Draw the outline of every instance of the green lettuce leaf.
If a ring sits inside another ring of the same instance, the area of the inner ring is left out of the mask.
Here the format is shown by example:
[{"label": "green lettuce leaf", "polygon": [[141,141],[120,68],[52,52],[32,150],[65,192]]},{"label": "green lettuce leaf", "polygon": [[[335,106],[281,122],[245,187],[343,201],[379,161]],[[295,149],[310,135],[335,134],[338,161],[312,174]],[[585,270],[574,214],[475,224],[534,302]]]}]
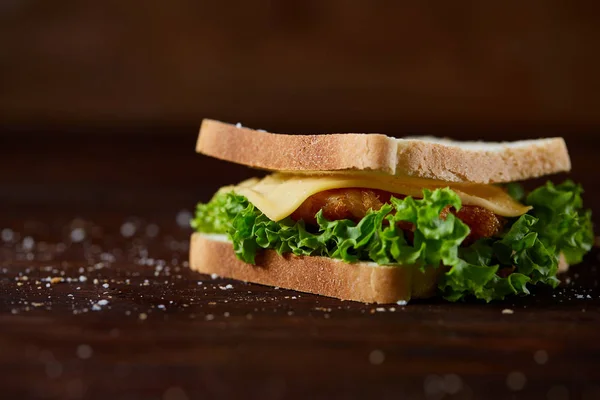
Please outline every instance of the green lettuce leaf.
[{"label": "green lettuce leaf", "polygon": [[583,189],[578,185],[569,180],[557,185],[549,182],[528,194],[525,203],[534,207],[529,213],[539,220],[534,229],[539,235],[541,241],[549,248],[553,248],[556,254],[563,253],[568,264],[576,264],[582,261],[583,256],[591,249],[594,239],[593,229],[590,210],[584,210],[581,196]]},{"label": "green lettuce leaf", "polygon": [[[476,298],[489,301],[503,298],[508,295],[521,294],[529,294],[527,283],[536,284],[541,283],[555,287],[559,282],[556,277],[557,269],[557,258],[552,249],[547,249],[533,229],[538,221],[535,217],[525,214],[514,221],[509,229],[501,239],[482,239],[467,247],[459,248],[461,261],[452,267],[440,280],[439,287],[445,298],[453,302],[473,294]],[[506,271],[506,274],[498,274],[499,271]]]},{"label": "green lettuce leaf", "polygon": [[518,183],[514,182],[509,183],[503,185],[503,186],[507,193],[515,200],[520,202],[524,200],[525,196],[525,191],[522,185]]},{"label": "green lettuce leaf", "polygon": [[226,193],[218,191],[208,203],[198,203],[196,210],[195,217],[190,224],[193,229],[199,232],[209,233],[224,234],[228,232],[231,228],[231,222],[237,214],[247,207],[249,203],[247,199],[232,192]]}]

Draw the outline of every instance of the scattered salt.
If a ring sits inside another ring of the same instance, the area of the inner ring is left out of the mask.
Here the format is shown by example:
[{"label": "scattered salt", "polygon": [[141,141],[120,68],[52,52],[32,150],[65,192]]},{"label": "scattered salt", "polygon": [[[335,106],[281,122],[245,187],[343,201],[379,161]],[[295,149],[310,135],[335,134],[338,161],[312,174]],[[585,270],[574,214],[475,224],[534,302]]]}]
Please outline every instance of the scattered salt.
[{"label": "scattered salt", "polygon": [[374,365],[379,365],[383,363],[385,359],[385,354],[380,350],[375,350],[371,351],[368,358],[369,358],[369,362]]},{"label": "scattered salt", "polygon": [[522,390],[525,386],[527,381],[526,376],[522,372],[518,371],[513,371],[507,375],[506,384],[510,390],[514,391],[518,391]]},{"label": "scattered salt", "polygon": [[28,236],[24,238],[22,243],[23,249],[28,250],[32,250],[35,244],[35,243],[32,237]]},{"label": "scattered salt", "polygon": [[462,380],[459,375],[453,374],[448,374],[443,377],[442,387],[443,386],[445,392],[451,395],[457,394],[461,390],[463,385]]},{"label": "scattered salt", "polygon": [[549,356],[548,358],[548,353],[544,350],[538,350],[534,353],[533,357],[535,362],[538,364],[542,365],[547,363]]},{"label": "scattered salt", "polygon": [[92,347],[86,344],[82,344],[77,347],[77,356],[82,359],[88,359],[92,356],[93,352]]},{"label": "scattered salt", "polygon": [[135,233],[137,228],[136,227],[132,222],[126,222],[121,226],[120,231],[122,236],[125,237],[132,237]]},{"label": "scattered salt", "polygon": [[1,237],[4,242],[10,242],[12,241],[14,237],[14,233],[11,229],[7,228],[6,228],[1,231]]},{"label": "scattered salt", "polygon": [[191,212],[187,210],[183,210],[179,211],[176,217],[176,221],[178,225],[182,228],[186,228],[190,227],[190,220],[191,222],[193,216]]},{"label": "scattered salt", "polygon": [[155,237],[158,235],[159,231],[159,227],[155,224],[149,224],[146,228],[146,235],[149,237]]},{"label": "scattered salt", "polygon": [[81,242],[85,239],[86,235],[86,233],[84,229],[80,228],[76,228],[71,231],[70,236],[72,242],[77,243]]}]

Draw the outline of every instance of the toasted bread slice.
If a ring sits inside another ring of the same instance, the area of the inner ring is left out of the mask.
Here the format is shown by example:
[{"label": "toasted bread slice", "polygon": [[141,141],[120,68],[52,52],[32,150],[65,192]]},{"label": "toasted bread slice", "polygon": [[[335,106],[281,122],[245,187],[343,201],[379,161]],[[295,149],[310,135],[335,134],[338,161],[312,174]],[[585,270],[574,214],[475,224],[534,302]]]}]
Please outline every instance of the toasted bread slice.
[{"label": "toasted bread slice", "polygon": [[462,142],[426,137],[398,139],[379,134],[351,134],[303,135],[276,134],[246,128],[206,119],[202,123],[196,149],[200,153],[228,161],[261,169],[289,172],[357,171],[434,179],[451,182],[496,183],[517,181],[570,170],[571,165],[566,144],[562,138],[555,138],[496,143],[486,142]]},{"label": "toasted bread slice", "polygon": [[259,253],[256,265],[247,264],[235,257],[232,244],[228,242],[225,235],[211,235],[195,233],[191,237],[190,254],[190,268],[199,272],[243,281],[284,288],[338,298],[344,300],[351,300],[369,303],[394,303],[400,301],[407,301],[413,298],[426,298],[435,295],[439,275],[444,272],[443,268],[426,267],[423,271],[414,266],[381,266],[374,263],[360,262],[351,264],[325,257],[297,256],[290,254],[280,256],[273,250],[265,250]]}]

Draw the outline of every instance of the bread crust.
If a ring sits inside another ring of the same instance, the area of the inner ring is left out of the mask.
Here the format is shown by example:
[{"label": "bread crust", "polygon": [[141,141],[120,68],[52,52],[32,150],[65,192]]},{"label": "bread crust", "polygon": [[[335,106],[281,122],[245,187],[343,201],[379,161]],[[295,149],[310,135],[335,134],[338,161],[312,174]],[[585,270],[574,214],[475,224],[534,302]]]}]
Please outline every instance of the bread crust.
[{"label": "bread crust", "polygon": [[197,152],[227,161],[262,169],[284,171],[295,171],[375,170],[390,174],[394,174],[397,145],[386,136],[378,134],[366,135],[362,134],[326,135],[295,135],[275,134],[236,126],[212,120],[206,119],[202,122],[196,148]]},{"label": "bread crust", "polygon": [[197,152],[224,160],[260,169],[295,172],[342,171],[360,171],[443,180],[449,182],[496,183],[517,181],[570,170],[571,164],[566,145],[562,138],[555,138],[507,143],[472,143],[424,138],[398,139],[379,134],[359,134],[297,135],[275,134],[236,126],[205,118],[202,123],[196,148]]},{"label": "bread crust", "polygon": [[322,295],[347,300],[352,300],[367,303],[394,303],[400,301],[407,301],[413,298],[426,298],[435,295],[438,278],[444,272],[442,268],[426,267],[423,272],[416,266],[402,266],[398,267],[378,266],[371,263],[355,263],[351,264],[324,257],[285,255],[280,257],[274,250],[264,250],[256,257],[256,265],[247,264],[237,258],[230,242],[216,240],[209,235],[194,233],[191,238],[190,253],[190,268],[199,272],[244,281]]}]

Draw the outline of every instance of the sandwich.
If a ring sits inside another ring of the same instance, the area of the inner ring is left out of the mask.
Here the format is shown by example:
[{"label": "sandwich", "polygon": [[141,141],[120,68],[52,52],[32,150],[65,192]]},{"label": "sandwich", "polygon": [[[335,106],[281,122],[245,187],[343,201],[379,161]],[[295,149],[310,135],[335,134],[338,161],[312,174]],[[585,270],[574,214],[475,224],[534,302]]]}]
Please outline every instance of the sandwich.
[{"label": "sandwich", "polygon": [[559,284],[558,273],[579,262],[591,248],[594,239],[590,211],[583,208],[581,187],[569,180],[559,184],[547,183],[528,192],[516,182],[571,170],[571,164],[565,140],[557,138],[498,143],[482,142],[463,142],[427,137],[394,138],[379,134],[330,134],[308,135],[275,134],[211,120],[203,120],[195,150],[202,154],[264,171],[266,175],[223,187],[206,203],[199,203],[191,224],[194,230],[190,247],[190,267],[202,273],[332,297],[368,303],[404,303],[411,299],[440,296],[450,301],[469,299],[492,301],[515,295],[527,295],[535,285],[555,287]]}]

